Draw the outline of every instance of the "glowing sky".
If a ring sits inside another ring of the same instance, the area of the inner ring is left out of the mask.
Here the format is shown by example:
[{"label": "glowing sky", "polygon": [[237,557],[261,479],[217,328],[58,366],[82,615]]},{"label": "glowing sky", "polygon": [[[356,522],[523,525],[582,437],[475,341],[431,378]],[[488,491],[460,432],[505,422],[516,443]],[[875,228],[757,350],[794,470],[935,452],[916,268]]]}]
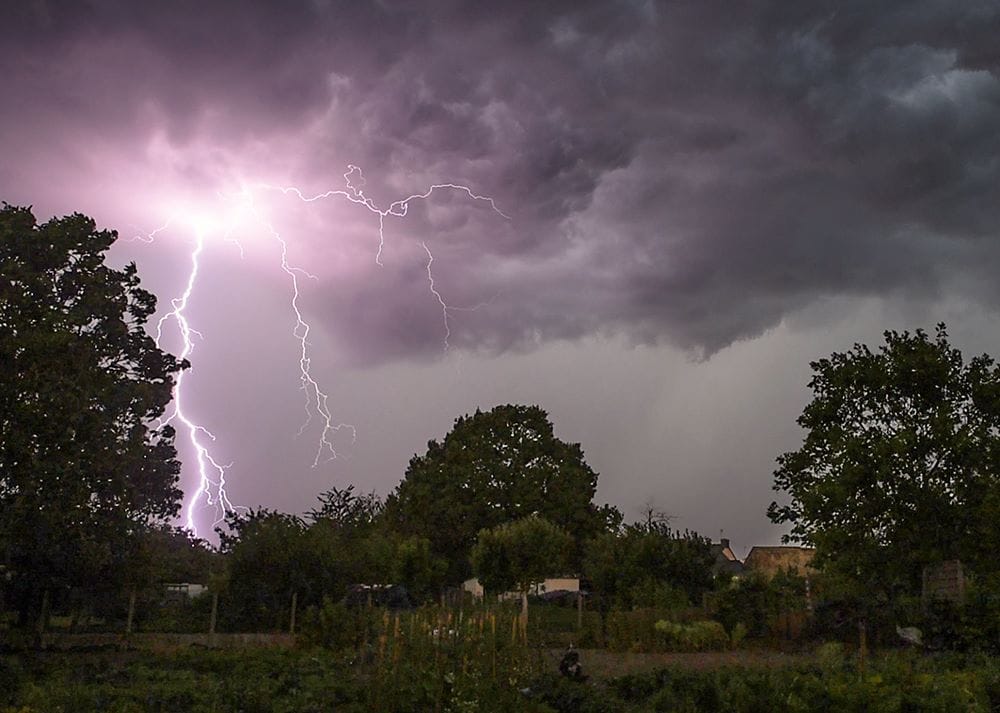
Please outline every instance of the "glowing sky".
[{"label": "glowing sky", "polygon": [[[602,480],[598,493],[633,517],[647,498],[678,516],[677,524],[715,536],[724,527],[737,549],[778,538],[764,516],[775,454],[796,447],[809,360],[894,329],[949,323],[954,342],[967,351],[1000,354],[997,313],[1000,266],[1000,5],[994,2],[608,2],[164,2],[37,0],[0,4],[0,200],[33,205],[39,217],[82,210],[127,237],[147,234],[181,212],[154,244],[121,241],[114,259],[134,261],[164,310],[183,287],[195,231],[231,221],[244,252],[218,234],[204,246],[202,281],[191,295],[191,324],[206,336],[191,355],[189,408],[216,434],[219,462],[232,462],[230,495],[238,502],[301,512],[330,483],[386,493],[398,482],[410,456],[447,431],[455,415],[505,402],[537,403],[550,412],[560,437],[581,443]],[[259,224],[230,215],[228,196],[250,184],[296,185],[309,195],[341,187],[348,163],[364,167],[367,193],[379,206],[448,181],[494,197],[510,221],[460,193],[441,193],[412,207],[406,219],[386,219],[382,266],[376,265],[378,217],[344,200],[303,204],[292,195],[260,195],[260,208],[289,244],[289,259],[318,277],[304,283],[301,306],[312,327],[313,370],[328,392],[334,417],[356,425],[358,438],[338,459],[314,469],[312,436],[295,437],[302,420],[294,326],[276,244]],[[451,313],[450,351],[444,354],[441,306],[428,291],[424,243],[434,251],[434,284],[450,305],[482,307]],[[187,489],[192,455],[182,449]]]}]

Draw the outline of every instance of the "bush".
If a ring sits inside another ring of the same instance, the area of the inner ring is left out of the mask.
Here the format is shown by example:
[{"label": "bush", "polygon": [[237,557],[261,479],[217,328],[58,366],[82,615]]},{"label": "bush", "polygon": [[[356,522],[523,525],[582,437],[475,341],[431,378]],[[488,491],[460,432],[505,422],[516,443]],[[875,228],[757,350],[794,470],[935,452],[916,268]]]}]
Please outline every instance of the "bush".
[{"label": "bush", "polygon": [[741,622],[737,622],[730,633],[730,643],[733,649],[739,648],[748,633],[747,627]]},{"label": "bush", "polygon": [[661,620],[655,623],[654,628],[657,633],[658,650],[669,651],[691,652],[724,650],[729,646],[730,640],[721,624],[714,621],[697,621],[690,624],[682,624]]},{"label": "bush", "polygon": [[706,598],[711,616],[722,623],[726,630],[732,632],[737,624],[742,624],[746,631],[746,636],[757,638],[783,638],[797,631],[805,617],[806,597],[805,579],[793,573],[781,572],[771,578],[757,572],[736,581],[719,581],[719,588]]},{"label": "bush", "polygon": [[17,693],[24,679],[24,673],[20,661],[16,658],[4,656],[0,656],[0,705],[11,705],[15,701]]},{"label": "bush", "polygon": [[137,619],[136,629],[142,631],[168,633],[204,633],[208,631],[211,619],[212,597],[211,593],[203,593],[195,597],[163,601],[149,606],[145,615]]},{"label": "bush", "polygon": [[341,602],[335,602],[326,597],[321,607],[310,607],[304,612],[300,634],[306,644],[320,646],[332,650],[357,649],[367,641],[371,642],[375,640],[376,609],[350,608]]}]

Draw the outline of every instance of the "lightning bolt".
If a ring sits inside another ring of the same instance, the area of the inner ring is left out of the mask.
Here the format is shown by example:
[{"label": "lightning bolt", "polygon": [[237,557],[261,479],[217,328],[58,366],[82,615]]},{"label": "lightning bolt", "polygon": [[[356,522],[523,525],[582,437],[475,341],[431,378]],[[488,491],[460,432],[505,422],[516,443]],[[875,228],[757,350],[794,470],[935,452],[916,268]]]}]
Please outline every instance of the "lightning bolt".
[{"label": "lightning bolt", "polygon": [[295,325],[292,333],[300,343],[299,362],[301,388],[306,396],[305,403],[306,419],[299,429],[297,436],[301,436],[311,423],[314,412],[321,421],[321,431],[313,463],[314,469],[326,455],[326,461],[337,458],[338,454],[332,439],[333,435],[344,429],[351,433],[352,444],[356,441],[356,430],[353,425],[345,423],[335,423],[328,404],[328,396],[311,375],[311,360],[308,337],[312,328],[304,319],[298,305],[300,297],[299,282],[300,276],[316,280],[315,276],[301,268],[289,265],[287,255],[288,247],[286,242],[274,226],[268,221],[254,208],[253,213],[260,223],[265,226],[280,246],[280,267],[289,278],[292,290],[290,305],[295,318]]},{"label": "lightning bolt", "polygon": [[365,180],[361,169],[354,165],[348,165],[348,170],[344,175],[346,188],[330,190],[307,197],[299,188],[292,186],[276,186],[268,184],[258,184],[258,188],[279,191],[284,194],[291,194],[308,203],[335,197],[341,197],[351,202],[365,206],[368,210],[378,216],[378,246],[375,257],[376,264],[382,266],[382,254],[385,243],[384,227],[386,218],[390,216],[402,218],[406,217],[410,202],[417,200],[426,200],[437,190],[448,189],[466,193],[472,200],[488,202],[493,210],[503,218],[510,220],[510,216],[500,211],[492,197],[475,194],[468,186],[451,183],[434,184],[423,193],[411,195],[405,198],[391,202],[388,208],[380,209],[364,192]]},{"label": "lightning bolt", "polygon": [[[199,436],[205,436],[215,442],[215,436],[208,429],[192,421],[185,413],[182,388],[185,375],[184,370],[177,375],[173,390],[173,411],[160,425],[165,425],[175,419],[183,424],[195,453],[199,477],[198,485],[185,510],[185,522],[188,529],[196,535],[197,529],[194,519],[196,503],[204,496],[207,505],[216,507],[216,516],[213,527],[224,519],[226,512],[236,509],[228,497],[225,487],[225,474],[226,468],[215,460]],[[171,300],[172,310],[161,316],[156,325],[156,342],[158,347],[162,341],[164,324],[171,319],[176,323],[182,342],[182,348],[178,358],[187,360],[194,348],[192,335],[203,339],[202,335],[191,327],[186,315],[186,309],[197,279],[200,267],[200,257],[204,247],[204,233],[200,232],[196,234],[195,245],[191,253],[191,267],[185,287],[181,295]],[[156,233],[166,229],[168,223],[147,236],[151,242]]]},{"label": "lightning bolt", "polygon": [[440,305],[442,312],[445,331],[443,341],[444,351],[447,352],[450,348],[449,340],[451,333],[449,318],[449,307],[435,286],[435,282],[432,270],[432,265],[434,261],[433,255],[426,243],[422,241],[421,244],[428,257],[426,267],[429,289]]},{"label": "lightning bolt", "polygon": [[[329,398],[312,375],[309,336],[312,329],[299,308],[301,278],[317,279],[314,275],[288,262],[288,244],[273,224],[260,213],[253,201],[253,189],[274,191],[293,196],[306,203],[339,197],[364,207],[378,218],[378,243],[374,262],[381,267],[385,238],[385,222],[388,217],[405,218],[412,201],[429,199],[435,191],[452,190],[467,194],[471,200],[488,202],[492,210],[505,219],[511,218],[498,208],[493,198],[475,193],[468,186],[452,183],[432,184],[424,193],[416,193],[390,203],[387,208],[381,208],[364,193],[365,179],[361,168],[349,164],[344,175],[345,187],[309,196],[297,187],[260,183],[239,193],[238,198],[258,223],[267,230],[280,247],[280,268],[288,277],[291,289],[290,306],[295,319],[292,334],[299,344],[299,365],[301,389],[305,394],[305,420],[297,433],[300,437],[316,417],[322,424],[312,467],[339,457],[332,438],[340,431],[350,432],[352,443],[356,440],[356,429],[351,424],[336,422],[329,407]],[[213,527],[223,520],[226,513],[243,508],[233,504],[226,491],[226,471],[232,464],[222,465],[215,459],[202,439],[215,440],[215,436],[205,427],[191,419],[184,410],[183,385],[185,372],[177,375],[173,392],[173,410],[161,426],[175,419],[183,424],[196,455],[198,484],[185,509],[186,528],[196,535],[195,509],[201,499],[217,513]],[[186,310],[198,278],[206,230],[196,230],[195,243],[190,256],[190,269],[185,287],[180,296],[171,300],[172,309],[161,317],[156,326],[156,343],[160,344],[167,321],[175,322],[182,341],[180,359],[187,359],[195,347],[191,336],[204,337],[188,322]],[[436,287],[432,267],[435,258],[425,241],[420,243],[428,258],[426,265],[429,291],[441,306],[444,330],[443,348],[446,353],[450,348],[451,327],[449,317],[452,310],[475,310],[490,302],[468,307],[451,307]],[[168,229],[176,216],[172,216],[162,226],[147,234],[132,239],[152,243],[156,235]],[[243,246],[232,237],[233,225],[229,222],[224,237],[226,241],[236,244],[243,256]]]},{"label": "lightning bolt", "polygon": [[[388,208],[379,208],[375,202],[364,193],[365,179],[361,168],[349,163],[347,172],[343,174],[345,187],[307,196],[299,188],[292,186],[278,186],[267,184],[257,184],[260,189],[278,191],[286,195],[290,194],[307,203],[337,197],[343,198],[353,203],[362,205],[378,217],[378,244],[374,262],[381,267],[383,250],[385,245],[385,219],[391,217],[406,218],[411,201],[429,199],[435,191],[452,190],[465,193],[473,200],[487,202],[495,213],[507,220],[511,217],[501,211],[493,198],[473,192],[471,188],[462,184],[448,183],[432,184],[424,193],[416,193],[390,203]],[[436,287],[432,269],[434,257],[426,242],[420,243],[428,258],[426,268],[429,290],[441,307],[444,332],[443,349],[447,353],[450,349],[451,326],[449,318],[452,311],[474,311],[489,303],[481,303],[471,307],[455,307],[448,304]],[[268,228],[274,233],[274,228]]]}]

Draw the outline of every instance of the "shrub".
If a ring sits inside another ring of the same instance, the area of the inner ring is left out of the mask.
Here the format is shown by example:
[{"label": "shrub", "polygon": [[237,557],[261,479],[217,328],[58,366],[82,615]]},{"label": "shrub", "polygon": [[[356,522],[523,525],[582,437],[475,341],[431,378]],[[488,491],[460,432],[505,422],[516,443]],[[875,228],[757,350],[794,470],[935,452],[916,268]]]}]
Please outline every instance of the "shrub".
[{"label": "shrub", "polygon": [[356,649],[363,645],[365,641],[373,642],[376,622],[376,609],[349,608],[341,602],[335,602],[326,597],[321,607],[309,607],[304,614],[300,633],[305,643],[324,647],[331,650]]},{"label": "shrub", "polygon": [[741,622],[737,622],[730,633],[730,643],[733,649],[739,648],[748,633],[747,627]]},{"label": "shrub", "polygon": [[682,624],[661,620],[655,623],[654,628],[657,633],[658,650],[693,652],[715,650],[723,650],[729,646],[730,640],[721,624],[714,621],[697,621],[690,624]]},{"label": "shrub", "polygon": [[16,698],[17,693],[24,679],[24,674],[20,661],[16,658],[4,656],[0,656],[0,704],[5,705],[9,705],[13,703]]}]

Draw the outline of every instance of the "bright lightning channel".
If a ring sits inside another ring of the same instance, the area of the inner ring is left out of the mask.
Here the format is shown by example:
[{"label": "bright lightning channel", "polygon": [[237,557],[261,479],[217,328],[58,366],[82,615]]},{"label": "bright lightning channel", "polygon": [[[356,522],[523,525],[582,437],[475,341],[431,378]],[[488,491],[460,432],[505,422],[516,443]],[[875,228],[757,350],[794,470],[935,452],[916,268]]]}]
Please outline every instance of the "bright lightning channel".
[{"label": "bright lightning channel", "polygon": [[[161,425],[165,425],[175,418],[184,425],[196,454],[199,477],[198,487],[192,495],[185,511],[185,525],[194,534],[198,533],[193,513],[196,504],[203,495],[208,506],[215,506],[217,515],[212,527],[223,520],[226,512],[237,509],[230,500],[225,489],[225,471],[227,467],[217,462],[198,436],[203,435],[214,441],[215,437],[208,429],[193,421],[185,414],[182,387],[185,375],[184,370],[177,375],[173,390],[173,412]],[[199,261],[204,245],[205,233],[199,230],[196,234],[195,245],[191,253],[191,267],[185,287],[180,297],[171,300],[172,310],[160,317],[156,327],[156,342],[159,347],[165,322],[171,319],[175,321],[182,340],[182,347],[179,357],[182,361],[189,357],[194,347],[192,336],[204,337],[191,327],[185,312],[197,279],[200,267]],[[214,479],[209,473],[210,469],[218,475]],[[147,236],[151,238],[159,231],[155,231]],[[213,487],[215,494],[213,502]]]},{"label": "bright lightning channel", "polygon": [[[350,431],[352,444],[356,438],[356,427],[345,423],[336,423],[329,408],[328,396],[312,376],[309,337],[311,328],[299,308],[299,278],[317,279],[314,275],[288,262],[288,245],[277,229],[255,208],[252,190],[246,188],[237,196],[260,225],[266,228],[280,247],[280,268],[289,277],[291,288],[290,304],[295,320],[292,333],[300,345],[299,362],[301,388],[305,394],[306,419],[297,433],[302,435],[316,415],[321,422],[321,430],[312,467],[339,457],[332,438],[340,430]],[[175,419],[184,425],[196,454],[199,482],[185,509],[185,523],[188,530],[196,535],[195,510],[200,498],[217,512],[213,527],[223,521],[227,512],[245,509],[232,503],[226,491],[226,471],[232,464],[222,465],[211,454],[201,437],[214,441],[215,437],[208,429],[190,418],[184,410],[183,389],[184,371],[176,379],[173,392],[173,412],[161,425],[165,425]],[[475,201],[487,202],[495,213],[506,219],[511,219],[498,208],[493,198],[475,193],[465,185],[450,183],[433,184],[425,191],[391,202],[387,208],[381,208],[364,193],[364,174],[358,166],[349,165],[344,177],[346,187],[308,196],[297,187],[256,184],[254,188],[292,195],[306,203],[338,197],[363,206],[378,217],[378,244],[374,262],[382,267],[382,255],[385,244],[385,219],[391,217],[406,218],[410,202],[429,199],[435,191],[448,190],[463,192]],[[156,343],[160,344],[165,323],[171,320],[175,322],[182,341],[180,359],[186,359],[193,351],[192,335],[204,338],[188,322],[186,310],[200,271],[199,262],[207,233],[216,227],[215,220],[191,219],[195,234],[195,243],[190,256],[190,269],[183,293],[171,301],[172,309],[161,317],[156,326]],[[444,330],[443,349],[449,351],[451,332],[449,315],[452,310],[475,310],[487,303],[469,307],[449,306],[435,285],[432,269],[434,257],[426,242],[420,243],[428,258],[426,265],[429,290],[441,307]],[[156,235],[168,229],[176,216],[172,216],[165,224],[148,234],[133,238],[152,243]],[[231,237],[233,223],[231,215],[224,239],[236,244],[243,256],[243,246]]]}]

